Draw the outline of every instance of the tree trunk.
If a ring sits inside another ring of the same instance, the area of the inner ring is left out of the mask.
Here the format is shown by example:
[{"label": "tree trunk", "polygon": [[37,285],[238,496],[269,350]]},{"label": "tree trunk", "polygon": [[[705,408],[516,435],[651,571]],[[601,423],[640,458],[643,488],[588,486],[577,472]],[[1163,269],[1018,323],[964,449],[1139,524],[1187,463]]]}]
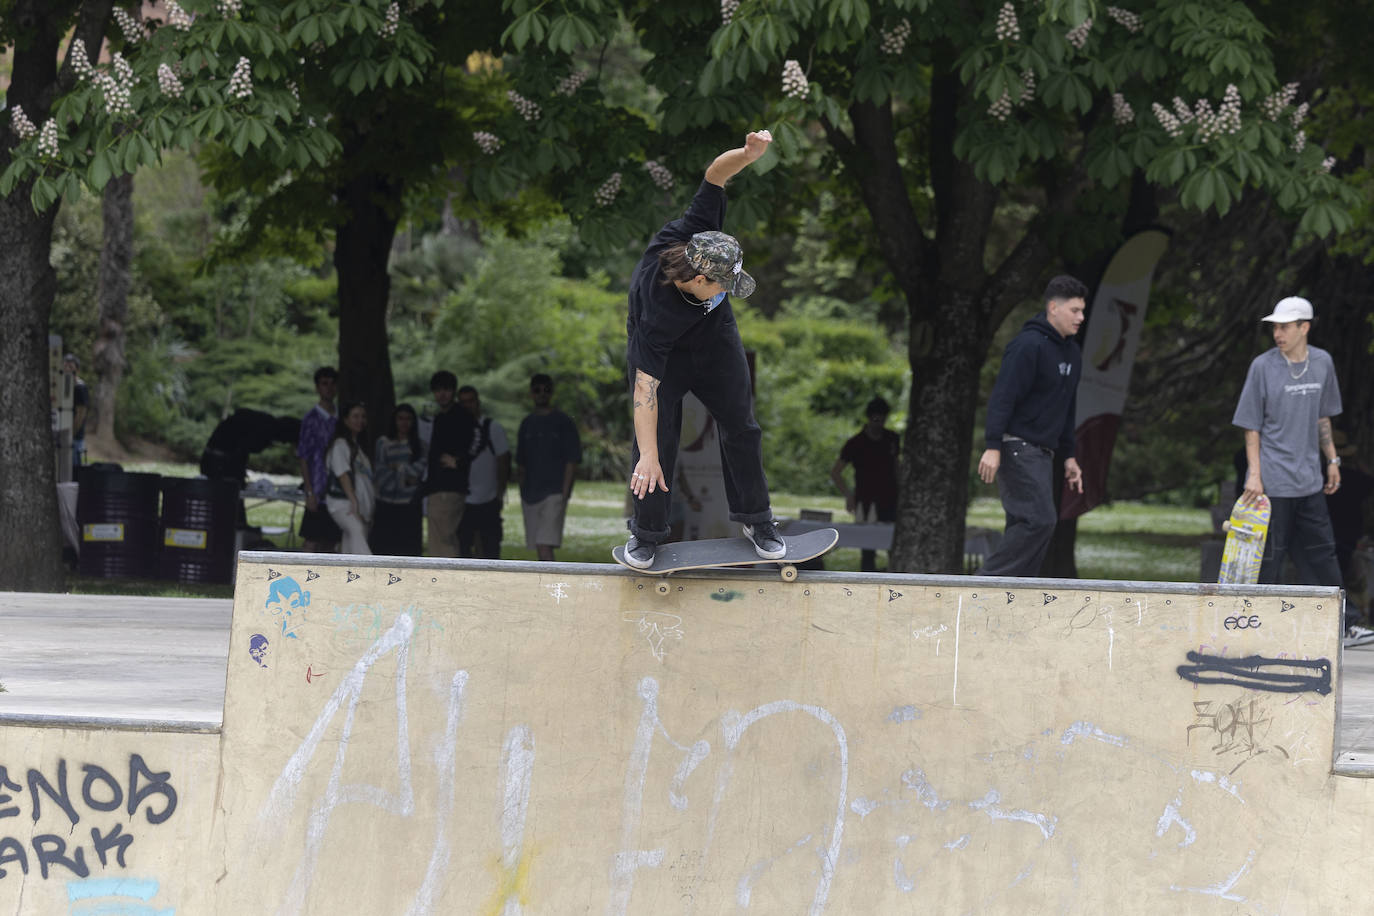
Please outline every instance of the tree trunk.
[{"label": "tree trunk", "polygon": [[[0,507],[0,590],[60,591],[64,586],[49,389],[50,372],[47,337],[57,282],[49,260],[56,204],[43,214],[35,213],[30,202],[31,182],[19,184],[0,201]],[[77,4],[68,0],[16,0],[5,20],[10,35],[16,37],[6,106],[22,108],[35,125],[43,123],[58,91],[58,48]],[[79,7],[80,16],[76,30],[93,54],[99,53],[104,26],[110,15],[110,0],[90,0]],[[8,151],[15,142],[7,115],[0,125],[0,173],[11,163]]]},{"label": "tree trunk", "polygon": [[[48,262],[56,204],[43,214],[34,213],[29,199],[30,185],[25,183],[0,201],[0,503],[4,508],[0,523],[0,590],[31,591],[60,591],[64,587],[49,392],[48,326],[56,288],[55,274]],[[7,165],[8,155],[0,159],[0,169]]]},{"label": "tree trunk", "polygon": [[359,400],[367,405],[370,437],[384,431],[394,405],[394,383],[390,363],[386,323],[389,289],[388,260],[401,209],[401,187],[379,174],[366,172],[352,178],[338,192],[347,209],[348,218],[337,227],[334,260],[338,276],[340,314],[339,343],[340,404]]},{"label": "tree trunk", "polygon": [[924,298],[925,312],[933,300],[950,319],[940,323],[924,322],[913,313],[909,353],[912,375],[908,420],[904,437],[897,524],[889,568],[896,570],[955,574],[962,573],[969,467],[980,372],[989,344],[978,320],[952,317],[976,315],[984,309],[973,294],[944,287]]},{"label": "tree trunk", "polygon": [[102,456],[116,455],[119,450],[115,435],[116,398],[125,367],[126,339],[125,325],[127,314],[132,262],[134,218],[132,197],[134,177],[130,174],[110,179],[102,195],[103,244],[99,267],[98,287],[99,327],[93,350],[93,363],[97,376],[93,397],[93,426],[90,433],[94,450]]}]

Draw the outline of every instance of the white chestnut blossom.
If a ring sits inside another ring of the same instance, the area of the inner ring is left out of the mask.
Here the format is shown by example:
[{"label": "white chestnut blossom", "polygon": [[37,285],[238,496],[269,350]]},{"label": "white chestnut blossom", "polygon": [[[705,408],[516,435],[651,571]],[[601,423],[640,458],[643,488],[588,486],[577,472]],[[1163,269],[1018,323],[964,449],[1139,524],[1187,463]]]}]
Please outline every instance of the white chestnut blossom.
[{"label": "white chestnut blossom", "polygon": [[1020,31],[1015,9],[1011,2],[1004,2],[999,12],[995,27],[995,34],[998,41],[1015,41],[1020,39]]},{"label": "white chestnut blossom", "polygon": [[245,99],[253,95],[252,72],[251,63],[247,57],[240,57],[231,76],[227,90],[229,95],[237,99]]},{"label": "white chestnut blossom", "polygon": [[722,22],[723,25],[728,25],[739,8],[740,0],[721,0],[720,6]]},{"label": "white chestnut blossom", "polygon": [[526,121],[537,121],[541,115],[541,109],[538,104],[526,98],[514,90],[508,90],[507,95],[508,99]]},{"label": "white chestnut blossom", "polygon": [[1078,26],[1066,33],[1066,39],[1076,50],[1082,50],[1086,43],[1094,21],[1090,18],[1087,18]]},{"label": "white chestnut blossom", "polygon": [[48,119],[41,129],[37,145],[37,151],[40,157],[55,159],[59,153],[57,126],[54,119]]},{"label": "white chestnut blossom", "polygon": [[79,78],[88,79],[93,75],[94,71],[84,41],[80,38],[76,38],[72,43],[69,54],[72,68]]},{"label": "white chestnut blossom", "polygon": [[1019,104],[1023,105],[1028,103],[1033,100],[1037,83],[1035,71],[1031,68],[1027,68],[1021,72],[1022,91],[1019,98]]},{"label": "white chestnut blossom", "polygon": [[157,72],[159,88],[165,95],[175,98],[181,97],[184,91],[184,87],[174,71],[167,63],[161,63],[158,68]]},{"label": "white chestnut blossom", "polygon": [[385,14],[385,21],[379,29],[381,36],[388,39],[394,37],[399,24],[400,10],[400,6],[398,2],[392,2],[388,7]]},{"label": "white chestnut blossom", "polygon": [[477,131],[472,134],[474,140],[485,155],[493,155],[501,148],[502,142],[496,135],[486,131]]},{"label": "white chestnut blossom", "polygon": [[561,79],[560,79],[555,89],[555,94],[566,96],[572,96],[590,76],[589,71],[583,70],[579,70]]},{"label": "white chestnut blossom", "polygon": [[112,11],[112,15],[124,36],[126,43],[135,44],[146,36],[143,25],[134,18],[129,12],[122,8],[116,6]]},{"label": "white chestnut blossom", "polygon": [[1322,171],[1329,174],[1337,161],[1336,157],[1332,156],[1328,156],[1321,164]]},{"label": "white chestnut blossom", "polygon": [[1283,111],[1295,101],[1299,87],[1298,83],[1293,82],[1287,84],[1280,90],[1268,96],[1262,104],[1262,111],[1269,120],[1276,121]]},{"label": "white chestnut blossom", "polygon": [[1135,117],[1133,109],[1129,102],[1125,99],[1122,93],[1117,92],[1112,94],[1113,112],[1113,116],[1115,123],[1119,126],[1126,126],[1132,123]]},{"label": "white chestnut blossom", "polygon": [[908,19],[904,18],[889,30],[880,30],[881,41],[880,50],[884,55],[894,56],[902,53],[911,34],[911,25]]},{"label": "white chestnut blossom", "polygon": [[225,18],[232,18],[236,16],[241,12],[242,6],[241,0],[217,0],[216,7],[221,16]]},{"label": "white chestnut blossom", "polygon": [[609,206],[620,193],[622,176],[620,172],[614,172],[608,178],[594,193],[594,198],[597,205],[604,207]]},{"label": "white chestnut blossom", "polygon": [[27,140],[38,133],[38,129],[26,115],[20,106],[15,105],[11,110],[11,130],[22,140]]},{"label": "white chestnut blossom", "polygon": [[1115,6],[1106,7],[1106,15],[1133,34],[1138,32],[1142,26],[1141,20],[1138,14]]},{"label": "white chestnut blossom", "polygon": [[1152,106],[1152,110],[1156,118],[1169,136],[1177,139],[1182,133],[1182,125],[1179,119],[1156,101]]},{"label": "white chestnut blossom", "polygon": [[809,91],[809,83],[798,61],[794,59],[785,60],[782,72],[782,91],[788,98],[801,99],[806,97]]},{"label": "white chestnut blossom", "polygon": [[1004,89],[1003,94],[989,106],[988,113],[1000,121],[1005,121],[1010,114],[1013,107],[1009,91]]},{"label": "white chestnut blossom", "polygon": [[674,177],[668,169],[654,160],[649,160],[644,163],[644,168],[649,174],[654,184],[662,190],[670,190],[674,184]]},{"label": "white chestnut blossom", "polygon": [[1301,153],[1305,147],[1307,140],[1305,130],[1298,130],[1293,141],[1292,148],[1294,153]]},{"label": "white chestnut blossom", "polygon": [[184,10],[176,0],[167,0],[167,22],[169,26],[182,31],[189,30],[193,21],[192,17]]}]

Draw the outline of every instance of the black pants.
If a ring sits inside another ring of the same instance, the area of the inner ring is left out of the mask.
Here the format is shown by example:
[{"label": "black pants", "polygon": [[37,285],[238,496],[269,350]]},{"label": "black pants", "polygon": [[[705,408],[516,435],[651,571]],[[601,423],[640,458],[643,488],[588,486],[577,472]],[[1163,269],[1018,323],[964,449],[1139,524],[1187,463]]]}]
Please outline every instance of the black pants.
[{"label": "black pants", "polygon": [[503,533],[502,502],[499,498],[483,503],[467,503],[457,530],[459,557],[499,559]]},{"label": "black pants", "polygon": [[[723,324],[709,344],[691,349],[682,348],[671,351],[658,390],[658,446],[660,467],[670,487],[675,486],[674,474],[682,422],[681,400],[688,392],[695,394],[714,418],[719,432],[724,483],[731,519],[750,525],[772,520],[768,487],[762,461],[761,441],[762,433],[754,417],[750,374],[736,324],[731,320]],[[630,531],[640,540],[654,544],[662,543],[669,536],[670,493],[658,490],[634,501],[634,515],[629,524]],[[632,450],[631,466],[637,466],[641,454],[636,441]],[[635,368],[630,366],[632,398]]]},{"label": "black pants", "polygon": [[1343,586],[1343,580],[1335,549],[1335,541],[1324,494],[1319,492],[1305,497],[1270,497],[1271,517],[1259,573],[1259,584],[1279,584],[1283,583],[1286,561],[1290,557],[1296,567],[1298,585]]},{"label": "black pants", "polygon": [[1018,440],[1003,441],[997,480],[1006,519],[1006,527],[1002,540],[978,572],[982,575],[1033,577],[1038,575],[1055,528],[1057,517],[1053,495],[1053,453],[1048,449]]}]

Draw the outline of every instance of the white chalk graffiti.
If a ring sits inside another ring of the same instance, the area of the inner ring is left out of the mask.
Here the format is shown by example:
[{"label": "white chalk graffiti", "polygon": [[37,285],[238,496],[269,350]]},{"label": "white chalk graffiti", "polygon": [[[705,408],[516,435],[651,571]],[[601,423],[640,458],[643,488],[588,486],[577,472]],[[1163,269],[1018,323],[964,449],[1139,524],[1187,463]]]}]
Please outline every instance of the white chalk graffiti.
[{"label": "white chalk graffiti", "polygon": [[625,621],[637,624],[638,630],[644,637],[655,659],[662,662],[666,655],[666,644],[668,640],[680,641],[686,636],[681,628],[682,618],[677,615],[661,612],[645,611],[623,616]]},{"label": "white chalk graffiti", "polygon": [[[333,810],[347,804],[369,804],[395,816],[412,817],[415,811],[406,690],[409,652],[415,625],[408,613],[401,613],[393,626],[365,652],[332,694],[304,740],[288,760],[258,815],[261,821],[279,821],[290,812],[313,757],[341,706],[347,706],[327,787],[311,809],[304,850],[278,913],[299,913],[305,908],[319,855]],[[340,781],[353,731],[354,718],[367,675],[381,659],[394,652],[397,666],[393,679],[396,709],[396,790],[388,791],[378,786]],[[449,870],[451,847],[449,829],[454,807],[458,733],[463,714],[469,672],[460,669],[450,683],[445,731],[434,757],[438,781],[435,835],[424,880],[407,910],[408,916],[424,916],[432,912]],[[505,750],[505,803],[501,819],[504,865],[513,868],[520,856],[535,748],[527,726],[519,725],[509,730]],[[509,900],[504,911],[507,916],[519,916],[518,901]]]},{"label": "white chalk graffiti", "polygon": [[[514,873],[520,864],[532,784],[532,773],[535,756],[533,738],[528,726],[518,725],[508,732],[503,746],[502,771],[504,775],[501,826],[502,848],[502,864],[508,873]],[[504,916],[520,916],[521,910],[518,898],[512,897],[505,902]]]},{"label": "white chalk graffiti", "polygon": [[[659,867],[664,859],[665,849],[633,849],[642,815],[646,776],[656,733],[684,755],[669,790],[670,805],[684,811],[688,804],[683,788],[687,779],[712,751],[708,741],[698,741],[689,748],[672,739],[658,716],[659,684],[653,677],[645,677],[639,682],[638,693],[643,705],[626,773],[623,801],[621,843],[612,860],[610,874],[611,892],[606,913],[618,916],[628,911],[637,869]],[[848,745],[842,725],[825,709],[784,700],[756,707],[744,714],[729,710],[720,720],[726,750],[730,752],[721,764],[709,820],[707,850],[718,818],[720,806],[733,772],[733,757],[745,732],[761,720],[783,712],[804,712],[830,727],[838,745],[840,775],[835,819],[830,826],[828,845],[823,838],[820,851],[820,875],[809,910],[813,915],[823,911],[827,900],[843,836],[848,780]],[[747,908],[754,883],[777,857],[756,863],[742,878],[737,888],[737,903]],[[809,835],[793,845],[795,849],[806,845],[813,838]]]},{"label": "white chalk graffiti", "polygon": [[[342,804],[361,803],[370,804],[395,815],[410,816],[413,812],[413,795],[406,709],[405,675],[413,626],[410,616],[402,613],[391,628],[366,652],[335,690],[305,740],[291,757],[275,783],[259,819],[274,819],[287,813],[294,804],[296,793],[309,763],[340,706],[347,700],[347,709],[327,787],[311,812],[307,829],[306,845],[286,898],[277,912],[284,913],[299,912],[305,904],[319,853],[332,811]],[[356,709],[367,673],[379,659],[395,650],[396,654],[397,767],[398,791],[389,793],[375,786],[359,784],[341,784],[341,775],[347,755]]]}]

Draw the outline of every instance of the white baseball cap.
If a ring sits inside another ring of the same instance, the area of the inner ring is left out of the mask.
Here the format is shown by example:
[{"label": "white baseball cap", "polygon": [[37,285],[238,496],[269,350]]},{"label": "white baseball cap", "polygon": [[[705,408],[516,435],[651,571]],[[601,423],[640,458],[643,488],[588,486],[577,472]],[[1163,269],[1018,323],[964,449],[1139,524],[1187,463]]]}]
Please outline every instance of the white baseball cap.
[{"label": "white baseball cap", "polygon": [[1307,299],[1295,296],[1282,299],[1276,305],[1273,312],[1261,320],[1270,322],[1283,323],[1306,320],[1310,322],[1313,318],[1313,306]]}]

